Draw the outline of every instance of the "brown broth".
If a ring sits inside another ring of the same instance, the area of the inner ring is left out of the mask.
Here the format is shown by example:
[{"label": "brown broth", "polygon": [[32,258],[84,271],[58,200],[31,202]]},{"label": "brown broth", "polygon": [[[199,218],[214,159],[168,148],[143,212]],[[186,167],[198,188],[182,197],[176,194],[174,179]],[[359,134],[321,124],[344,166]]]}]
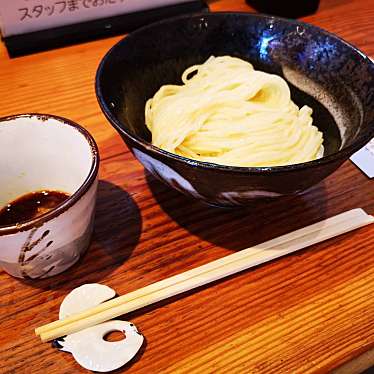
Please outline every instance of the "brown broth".
[{"label": "brown broth", "polygon": [[45,214],[59,205],[66,200],[70,196],[66,193],[57,191],[50,191],[46,190],[26,194],[16,199],[0,210],[0,226],[4,226],[18,224],[35,218]]}]

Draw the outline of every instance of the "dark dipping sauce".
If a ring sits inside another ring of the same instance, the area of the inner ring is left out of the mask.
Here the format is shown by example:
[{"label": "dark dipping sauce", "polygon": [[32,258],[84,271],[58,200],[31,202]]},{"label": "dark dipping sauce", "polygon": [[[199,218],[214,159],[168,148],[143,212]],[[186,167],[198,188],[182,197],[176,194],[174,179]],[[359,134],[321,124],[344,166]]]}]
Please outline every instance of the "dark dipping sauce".
[{"label": "dark dipping sauce", "polygon": [[13,225],[34,219],[45,214],[59,205],[69,198],[69,194],[62,192],[44,190],[46,191],[41,191],[29,193],[18,198],[0,210],[0,226],[4,226]]}]

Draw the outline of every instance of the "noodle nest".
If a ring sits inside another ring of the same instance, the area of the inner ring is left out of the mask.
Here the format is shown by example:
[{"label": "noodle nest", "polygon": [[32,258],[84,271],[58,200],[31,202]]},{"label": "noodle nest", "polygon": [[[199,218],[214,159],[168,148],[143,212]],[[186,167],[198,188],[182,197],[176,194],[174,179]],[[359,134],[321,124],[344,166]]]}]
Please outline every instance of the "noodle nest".
[{"label": "noodle nest", "polygon": [[251,64],[238,58],[227,56],[215,57],[211,56],[205,63],[189,67],[182,75],[182,85],[164,85],[158,91],[146,104],[145,111],[146,124],[152,134],[152,144],[162,149],[191,159],[224,165],[254,167],[279,166],[300,163],[316,159],[323,156],[323,135],[312,123],[312,109],[305,105],[300,109],[291,99],[290,90],[286,81],[279,76],[255,70]]}]

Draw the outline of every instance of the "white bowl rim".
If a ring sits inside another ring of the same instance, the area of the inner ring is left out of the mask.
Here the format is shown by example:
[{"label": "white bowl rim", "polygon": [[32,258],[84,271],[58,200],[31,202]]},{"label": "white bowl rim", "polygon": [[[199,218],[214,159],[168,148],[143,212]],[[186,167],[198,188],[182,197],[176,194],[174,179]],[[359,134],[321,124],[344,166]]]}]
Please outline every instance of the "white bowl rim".
[{"label": "white bowl rim", "polygon": [[60,205],[46,213],[36,218],[17,224],[8,225],[4,226],[0,226],[0,236],[3,236],[23,231],[42,226],[46,222],[60,215],[66,211],[78,201],[88,190],[95,180],[97,176],[99,168],[99,160],[100,160],[98,147],[93,137],[86,129],[69,119],[55,115],[36,113],[21,113],[0,118],[0,127],[4,121],[5,122],[16,120],[20,118],[34,118],[34,117],[40,121],[46,121],[50,119],[53,119],[63,124],[71,127],[82,134],[89,145],[91,151],[92,159],[90,170],[86,178],[79,188]]}]

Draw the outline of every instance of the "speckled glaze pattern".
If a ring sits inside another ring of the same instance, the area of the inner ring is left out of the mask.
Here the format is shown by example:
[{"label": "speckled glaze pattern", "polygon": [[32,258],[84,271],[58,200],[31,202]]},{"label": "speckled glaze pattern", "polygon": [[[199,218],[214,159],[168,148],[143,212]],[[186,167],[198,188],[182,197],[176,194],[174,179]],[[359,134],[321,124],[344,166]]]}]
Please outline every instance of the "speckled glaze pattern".
[{"label": "speckled glaze pattern", "polygon": [[[361,52],[337,37],[316,27],[301,22],[263,15],[244,13],[214,13],[179,17],[150,25],[133,33],[115,45],[102,60],[96,76],[96,92],[101,108],[111,124],[115,127],[136,157],[155,176],[177,190],[210,204],[222,206],[245,205],[258,198],[272,198],[300,192],[319,182],[333,172],[352,154],[366,144],[374,136],[374,64]],[[283,76],[289,83],[293,100],[300,106],[306,104],[313,108],[314,123],[324,134],[325,155],[322,159],[300,164],[286,166],[253,168],[225,166],[191,160],[166,152],[152,145],[151,136],[144,123],[144,107],[146,100],[154,95],[162,84],[180,84],[180,76],[187,67],[204,61],[211,55],[232,55],[249,61],[258,69]]]}]

